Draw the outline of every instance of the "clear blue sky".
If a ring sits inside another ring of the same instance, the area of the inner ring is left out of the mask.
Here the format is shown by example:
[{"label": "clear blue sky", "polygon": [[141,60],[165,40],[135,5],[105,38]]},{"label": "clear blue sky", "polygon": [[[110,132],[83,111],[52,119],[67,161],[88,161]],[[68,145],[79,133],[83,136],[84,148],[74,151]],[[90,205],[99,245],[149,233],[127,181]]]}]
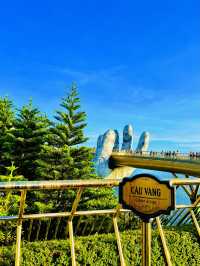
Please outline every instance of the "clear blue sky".
[{"label": "clear blue sky", "polygon": [[126,0],[120,1],[105,0],[55,1],[16,1],[1,1],[0,12],[0,96],[8,95],[18,106],[25,104],[32,96],[33,103],[50,116],[54,114],[54,110],[58,108],[60,100],[65,94],[72,81],[77,81],[83,109],[88,113],[88,126],[86,132],[90,138],[89,145],[95,145],[97,136],[109,128],[116,128],[122,131],[123,126],[128,123],[132,124],[136,133],[135,143],[142,130],[148,130],[152,137],[150,149],[161,149],[200,150],[200,0],[143,1]]}]

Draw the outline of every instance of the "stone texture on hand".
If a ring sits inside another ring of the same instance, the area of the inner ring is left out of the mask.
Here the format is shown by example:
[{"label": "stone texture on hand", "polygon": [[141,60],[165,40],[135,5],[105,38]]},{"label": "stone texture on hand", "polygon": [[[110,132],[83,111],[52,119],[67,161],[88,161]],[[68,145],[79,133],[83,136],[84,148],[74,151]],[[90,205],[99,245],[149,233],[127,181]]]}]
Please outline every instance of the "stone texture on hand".
[{"label": "stone texture on hand", "polygon": [[[110,129],[98,137],[96,150],[95,159],[94,159],[96,171],[98,176],[110,179],[113,179],[127,177],[132,176],[135,169],[136,168],[128,167],[120,167],[113,170],[111,170],[108,166],[109,157],[110,157],[113,151],[119,151],[119,135],[117,130],[114,130]],[[133,137],[133,129],[131,125],[129,124],[124,127],[123,134],[122,151],[130,151],[131,149]],[[144,131],[140,137],[136,151],[147,151],[149,143],[149,133]]]}]

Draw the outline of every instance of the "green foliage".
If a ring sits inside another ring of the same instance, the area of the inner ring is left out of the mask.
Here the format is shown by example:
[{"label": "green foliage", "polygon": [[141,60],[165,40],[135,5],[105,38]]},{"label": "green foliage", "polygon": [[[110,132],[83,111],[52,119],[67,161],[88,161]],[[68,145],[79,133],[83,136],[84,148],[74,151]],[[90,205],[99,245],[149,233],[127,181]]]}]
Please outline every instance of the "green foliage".
[{"label": "green foliage", "polygon": [[8,129],[13,126],[12,125],[14,116],[13,109],[12,111],[13,106],[12,101],[7,98],[9,97],[2,98],[4,97],[0,97],[0,128],[2,132]]},{"label": "green foliage", "polygon": [[7,97],[4,98],[0,97],[0,173],[5,174],[5,166],[8,166],[11,162],[12,158],[11,157],[11,153],[13,146],[13,139],[12,134],[14,118],[13,104],[12,103]]},{"label": "green foliage", "polygon": [[118,205],[118,200],[113,189],[111,188],[97,188],[95,189],[89,188],[87,189],[86,189],[81,200],[78,208],[82,210],[90,210],[107,209],[111,209]]},{"label": "green foliage", "polygon": [[[19,193],[8,191],[4,191],[0,192],[0,216],[4,216],[13,215],[18,213],[19,205],[20,198]],[[2,244],[7,245],[12,243],[15,239],[16,229],[16,224],[10,221],[1,221],[0,238],[0,244]],[[17,181],[24,180],[24,177],[20,175],[14,175],[14,171],[18,168],[16,167],[15,167],[13,161],[11,165],[6,167],[7,171],[7,175],[0,175],[0,182],[4,182]]]},{"label": "green foliage", "polygon": [[182,229],[178,227],[178,233],[175,232],[177,232],[177,228],[175,228],[170,232],[168,237],[167,238],[169,246],[170,253],[174,254],[173,258],[175,266],[176,265],[200,265],[200,248],[199,239],[197,235],[190,232],[185,232],[181,230]]},{"label": "green foliage", "polygon": [[63,147],[56,147],[48,144],[44,144],[42,147],[40,155],[41,159],[38,159],[37,162],[38,164],[37,173],[40,178],[40,179],[44,180],[48,179],[49,180],[65,180],[69,179],[70,175],[70,169],[73,169],[73,159],[70,155],[70,150],[68,146],[66,145],[61,146]]},{"label": "green foliage", "polygon": [[19,168],[15,166],[13,161],[12,163],[11,161],[11,165],[4,168],[7,170],[7,175],[0,175],[0,182],[5,182],[16,181],[25,180],[25,178],[21,175],[13,175],[14,171],[15,171]]},{"label": "green foliage", "polygon": [[48,132],[48,128],[50,123],[48,119],[43,115],[41,113],[38,109],[33,107],[31,100],[28,105],[22,107],[15,122],[13,132],[15,144],[14,146],[13,153],[15,164],[19,167],[18,172],[22,175],[29,180],[37,179],[36,173],[37,161],[39,157],[41,150],[41,146],[45,143]]},{"label": "green foliage", "polygon": [[[17,194],[10,191],[3,191],[1,192],[0,203],[0,214],[1,216],[5,216],[11,214],[13,214],[12,215],[17,213],[20,196]],[[7,171],[7,175],[0,175],[0,183],[1,181],[5,182],[16,181],[24,180],[24,177],[20,175],[13,175],[15,170],[18,168],[16,166],[15,168],[13,161],[11,165],[6,167]]]},{"label": "green foliage", "polygon": [[14,244],[16,241],[16,224],[15,222],[7,221],[1,221],[0,238],[0,245],[6,246]]},{"label": "green foliage", "polygon": [[[90,265],[101,266],[105,265],[116,266],[120,264],[116,240],[114,234],[104,234],[100,235],[96,235],[76,238],[75,247],[77,265]],[[22,265],[25,266],[40,266],[44,265],[46,266],[55,265],[59,266],[64,265],[71,265],[71,261],[69,241],[67,240],[62,240],[56,241],[47,241],[30,243],[24,242],[22,250]],[[196,266],[200,265],[200,246],[195,236],[189,232],[171,231],[167,230],[165,233],[172,260],[172,265],[186,266],[191,265]],[[141,233],[137,230],[121,233],[122,246],[125,259],[127,265],[141,265]],[[165,265],[163,254],[162,245],[158,234],[155,230],[153,233],[152,250],[152,265],[159,266]],[[14,247],[2,247],[0,250],[0,265],[9,266],[14,264]]]}]

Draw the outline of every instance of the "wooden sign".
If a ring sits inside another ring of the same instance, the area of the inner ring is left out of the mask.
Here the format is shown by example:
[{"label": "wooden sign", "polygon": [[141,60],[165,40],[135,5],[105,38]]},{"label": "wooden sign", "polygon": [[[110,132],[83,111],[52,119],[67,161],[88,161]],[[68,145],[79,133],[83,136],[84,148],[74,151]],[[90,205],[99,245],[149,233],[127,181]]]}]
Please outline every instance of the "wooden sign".
[{"label": "wooden sign", "polygon": [[149,219],[160,215],[161,214],[170,214],[171,210],[175,209],[175,191],[174,187],[171,187],[169,181],[161,181],[154,176],[149,174],[140,174],[130,178],[124,178],[122,182],[120,183],[119,188],[119,200],[122,205],[124,209],[130,209],[143,219],[144,221],[148,221]]}]

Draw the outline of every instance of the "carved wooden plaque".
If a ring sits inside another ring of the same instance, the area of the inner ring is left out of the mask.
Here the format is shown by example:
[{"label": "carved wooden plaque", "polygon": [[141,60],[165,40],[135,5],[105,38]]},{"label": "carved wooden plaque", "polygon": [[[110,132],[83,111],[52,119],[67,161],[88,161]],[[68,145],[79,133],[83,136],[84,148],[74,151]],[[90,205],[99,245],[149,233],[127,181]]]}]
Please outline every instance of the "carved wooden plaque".
[{"label": "carved wooden plaque", "polygon": [[161,214],[170,214],[170,211],[175,208],[175,191],[173,187],[171,187],[169,181],[161,181],[154,176],[149,174],[142,174],[134,176],[133,178],[124,178],[122,182],[120,183],[119,188],[119,200],[123,207],[123,208],[130,209],[138,215],[144,220],[148,220]]}]

